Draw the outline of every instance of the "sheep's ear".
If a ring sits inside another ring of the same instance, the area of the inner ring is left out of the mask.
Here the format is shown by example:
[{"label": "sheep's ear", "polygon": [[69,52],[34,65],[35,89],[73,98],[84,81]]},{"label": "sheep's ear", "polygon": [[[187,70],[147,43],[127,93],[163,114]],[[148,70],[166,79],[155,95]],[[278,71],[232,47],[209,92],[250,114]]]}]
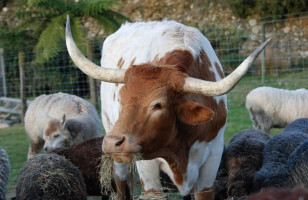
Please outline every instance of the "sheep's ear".
[{"label": "sheep's ear", "polygon": [[62,124],[64,124],[66,120],[66,116],[64,112],[62,119]]},{"label": "sheep's ear", "polygon": [[200,104],[190,101],[186,100],[179,103],[176,108],[177,116],[181,121],[187,124],[195,125],[198,124],[203,123],[210,120],[212,118],[213,112],[212,110]]}]

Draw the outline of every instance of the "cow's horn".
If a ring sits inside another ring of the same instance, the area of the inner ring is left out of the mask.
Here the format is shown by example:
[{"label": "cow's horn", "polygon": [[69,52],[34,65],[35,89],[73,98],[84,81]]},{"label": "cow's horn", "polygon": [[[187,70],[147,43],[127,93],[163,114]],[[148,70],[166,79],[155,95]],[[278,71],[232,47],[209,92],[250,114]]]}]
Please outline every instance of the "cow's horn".
[{"label": "cow's horn", "polygon": [[124,82],[124,78],[125,70],[115,69],[110,69],[98,66],[86,58],[79,50],[74,41],[72,37],[70,25],[70,21],[69,16],[67,16],[66,29],[66,43],[67,49],[71,58],[77,67],[81,70],[86,74],[95,79],[98,79],[102,81],[109,82],[118,83],[122,83]]},{"label": "cow's horn", "polygon": [[272,39],[268,39],[263,43],[248,57],[229,75],[223,79],[217,82],[214,82],[202,80],[190,77],[187,77],[183,86],[183,92],[187,92],[205,95],[206,96],[217,96],[225,94],[229,92],[240,80],[245,74],[251,65],[260,53],[265,47],[269,42]]}]

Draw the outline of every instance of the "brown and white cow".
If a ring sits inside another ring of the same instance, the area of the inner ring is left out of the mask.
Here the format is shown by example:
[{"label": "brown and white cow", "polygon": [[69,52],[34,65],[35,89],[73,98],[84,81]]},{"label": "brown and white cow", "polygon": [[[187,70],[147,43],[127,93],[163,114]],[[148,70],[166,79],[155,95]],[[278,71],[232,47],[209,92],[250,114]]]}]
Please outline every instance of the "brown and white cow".
[{"label": "brown and white cow", "polygon": [[161,191],[159,180],[159,170],[166,172],[178,188],[182,195],[195,193],[195,199],[213,199],[212,187],[214,182],[221,158],[224,142],[223,134],[225,129],[227,114],[227,98],[226,93],[231,90],[247,71],[249,67],[268,42],[264,43],[231,74],[225,78],[221,65],[209,41],[197,29],[172,21],[127,23],[105,40],[101,62],[102,68],[96,65],[85,58],[77,48],[72,38],[68,17],[66,33],[66,42],[69,53],[76,66],[93,78],[102,80],[101,89],[102,113],[103,123],[107,133],[103,143],[103,151],[112,155],[116,166],[116,174],[124,181],[128,175],[127,164],[132,158],[130,153],[141,152],[145,160],[137,162],[137,167],[145,192],[154,192]]}]

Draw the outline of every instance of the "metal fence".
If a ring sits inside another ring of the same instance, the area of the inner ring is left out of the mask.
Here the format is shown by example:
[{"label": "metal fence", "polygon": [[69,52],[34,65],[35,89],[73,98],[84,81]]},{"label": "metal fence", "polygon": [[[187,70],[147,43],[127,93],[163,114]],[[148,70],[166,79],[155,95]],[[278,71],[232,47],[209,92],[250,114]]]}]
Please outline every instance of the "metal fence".
[{"label": "metal fence", "polygon": [[[212,23],[198,27],[207,37],[211,42],[225,70],[226,75],[230,73],[247,56],[263,41],[268,38],[272,38],[271,42],[266,49],[265,53],[260,56],[248,73],[237,87],[229,93],[228,106],[230,110],[228,118],[228,126],[240,129],[247,128],[251,125],[248,114],[245,108],[245,96],[252,89],[259,86],[264,85],[288,89],[307,88],[308,78],[308,13],[300,13],[300,14],[281,16],[276,19],[272,17],[246,20],[218,22]],[[75,67],[72,64],[66,50],[59,52],[58,56],[42,64],[36,64],[33,62],[35,54],[25,51],[25,94],[27,98],[31,99],[41,94],[45,94],[54,93],[59,91],[77,95],[86,98],[90,98],[90,92],[89,88],[88,77]],[[4,54],[0,53],[0,96],[16,97],[20,97],[20,89],[18,63],[18,55]],[[92,44],[94,48],[93,54],[95,63],[100,64],[101,49],[102,42],[97,42]],[[99,83],[96,82],[98,95],[99,93]]]}]

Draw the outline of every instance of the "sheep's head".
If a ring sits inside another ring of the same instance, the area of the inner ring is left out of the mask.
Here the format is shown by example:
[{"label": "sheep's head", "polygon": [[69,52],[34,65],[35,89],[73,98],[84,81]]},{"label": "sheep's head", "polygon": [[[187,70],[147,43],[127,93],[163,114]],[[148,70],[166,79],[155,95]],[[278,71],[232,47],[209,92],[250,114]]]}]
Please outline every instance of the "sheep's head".
[{"label": "sheep's head", "polygon": [[63,147],[67,147],[72,146],[77,143],[79,133],[82,129],[82,125],[78,120],[74,119],[65,119],[65,114],[64,114],[62,119],[61,120],[57,119],[53,119],[49,120],[47,127],[44,129],[44,133],[43,137],[45,141],[44,150],[46,151],[50,151],[56,148]]}]

